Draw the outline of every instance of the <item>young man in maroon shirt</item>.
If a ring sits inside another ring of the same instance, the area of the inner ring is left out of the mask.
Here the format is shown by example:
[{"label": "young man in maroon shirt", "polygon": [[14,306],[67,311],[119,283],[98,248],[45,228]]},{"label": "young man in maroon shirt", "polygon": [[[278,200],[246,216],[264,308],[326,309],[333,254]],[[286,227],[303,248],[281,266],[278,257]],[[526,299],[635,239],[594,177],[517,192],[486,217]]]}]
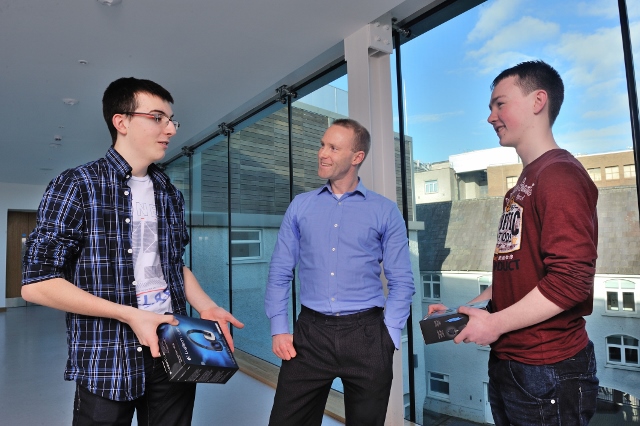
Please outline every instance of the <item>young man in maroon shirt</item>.
[{"label": "young man in maroon shirt", "polygon": [[[462,306],[458,312],[470,315],[469,323],[453,341],[491,346],[489,365],[489,398],[496,425],[544,425],[559,424],[586,425],[595,412],[598,383],[593,345],[587,336],[584,317],[592,312],[595,263],[597,256],[597,222],[596,207],[598,191],[582,165],[569,153],[556,144],[551,127],[560,111],[565,88],[557,71],[543,61],[529,61],[503,71],[493,80],[488,121],[494,128],[502,146],[515,147],[524,167],[516,185],[505,196],[494,255],[492,285],[471,302],[492,299],[493,313]],[[430,312],[440,309],[439,305],[431,305]]]}]

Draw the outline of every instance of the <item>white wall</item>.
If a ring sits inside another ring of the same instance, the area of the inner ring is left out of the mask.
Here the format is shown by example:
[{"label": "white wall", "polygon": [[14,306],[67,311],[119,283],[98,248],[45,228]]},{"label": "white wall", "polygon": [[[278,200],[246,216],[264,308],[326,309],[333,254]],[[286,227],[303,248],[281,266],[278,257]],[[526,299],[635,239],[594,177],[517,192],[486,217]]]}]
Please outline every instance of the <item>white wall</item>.
[{"label": "white wall", "polygon": [[0,308],[6,308],[6,263],[7,255],[6,250],[7,232],[7,221],[8,211],[13,210],[36,211],[47,185],[32,185],[8,183],[0,183]]}]

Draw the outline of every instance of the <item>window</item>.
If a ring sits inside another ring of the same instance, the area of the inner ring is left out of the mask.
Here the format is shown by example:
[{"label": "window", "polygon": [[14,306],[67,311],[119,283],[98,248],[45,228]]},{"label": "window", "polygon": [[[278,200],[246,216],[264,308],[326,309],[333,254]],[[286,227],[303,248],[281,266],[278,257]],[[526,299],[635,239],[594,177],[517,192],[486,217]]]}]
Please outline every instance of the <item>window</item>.
[{"label": "window", "polygon": [[425,193],[428,194],[433,193],[437,193],[438,191],[438,181],[436,180],[432,180],[430,181],[425,181]]},{"label": "window", "polygon": [[449,375],[444,374],[429,372],[429,395],[433,397],[449,399]]},{"label": "window", "polygon": [[638,357],[639,345],[638,339],[624,335],[615,335],[606,337],[607,349],[607,363],[636,367],[640,366]]},{"label": "window", "polygon": [[440,276],[436,274],[422,274],[423,294],[423,299],[441,299],[440,290]]},{"label": "window", "polygon": [[613,166],[609,167],[605,167],[605,176],[606,180],[612,180],[619,179],[619,167],[617,166]]},{"label": "window", "polygon": [[481,293],[487,289],[491,284],[492,280],[491,276],[481,276],[483,277],[478,277],[479,291],[479,293]]},{"label": "window", "polygon": [[624,165],[623,168],[623,174],[624,178],[635,178],[636,174],[635,170],[635,166],[632,164],[630,165]]},{"label": "window", "polygon": [[516,185],[518,178],[517,176],[509,176],[507,177],[506,178],[506,183],[507,189],[511,189],[512,188]]},{"label": "window", "polygon": [[588,168],[587,171],[589,175],[592,179],[594,181],[601,181],[601,169],[599,168]]},{"label": "window", "polygon": [[605,282],[606,296],[606,310],[609,312],[635,312],[635,283],[628,280],[608,280]]},{"label": "window", "polygon": [[231,230],[231,256],[233,260],[260,259],[262,256],[262,234],[261,230]]}]

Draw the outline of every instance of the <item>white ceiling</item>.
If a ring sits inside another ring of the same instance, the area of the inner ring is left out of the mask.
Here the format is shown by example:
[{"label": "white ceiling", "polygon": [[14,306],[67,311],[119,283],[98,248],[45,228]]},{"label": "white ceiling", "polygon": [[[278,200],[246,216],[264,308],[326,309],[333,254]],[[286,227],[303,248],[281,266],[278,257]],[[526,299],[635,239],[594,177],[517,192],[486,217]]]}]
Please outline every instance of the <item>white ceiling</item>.
[{"label": "white ceiling", "polygon": [[[103,156],[111,142],[101,111],[101,96],[109,83],[119,77],[130,76],[154,80],[169,90],[175,99],[174,112],[181,125],[178,134],[173,138],[166,159],[178,154],[180,146],[197,142],[198,135],[270,98],[281,84],[295,84],[319,67],[341,56],[343,39],[389,11],[401,19],[436,1],[430,0],[231,0],[123,0],[118,6],[106,6],[95,0],[0,0],[0,182],[44,185],[62,170]],[[63,98],[78,99],[76,106],[65,105]],[[56,143],[56,135],[63,139]]]}]

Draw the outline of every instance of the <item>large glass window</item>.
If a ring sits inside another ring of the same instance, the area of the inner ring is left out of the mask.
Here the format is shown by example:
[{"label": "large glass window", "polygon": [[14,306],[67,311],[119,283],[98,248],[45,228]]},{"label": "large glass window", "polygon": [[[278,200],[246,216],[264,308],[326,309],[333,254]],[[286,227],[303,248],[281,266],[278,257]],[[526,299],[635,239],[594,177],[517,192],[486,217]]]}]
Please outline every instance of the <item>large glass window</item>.
[{"label": "large glass window", "polygon": [[[490,0],[442,23],[445,10],[413,23],[411,38],[401,38],[401,86],[393,89],[404,112],[394,124],[412,139],[412,164],[416,182],[426,190],[412,192],[416,221],[423,223],[424,231],[418,231],[418,269],[440,277],[438,300],[450,306],[465,304],[491,283],[492,259],[504,190],[515,186],[523,163],[512,148],[501,147],[493,129],[487,122],[491,81],[503,70],[525,60],[542,59],[558,70],[565,82],[565,97],[560,114],[553,128],[554,136],[560,147],[569,151],[583,164],[599,189],[598,213],[601,233],[597,272],[601,274],[639,273],[619,256],[608,255],[607,245],[624,247],[634,243],[627,237],[637,231],[637,211],[635,182],[621,187],[620,174],[632,178],[636,166],[628,155],[632,142],[625,72],[617,2],[571,0],[560,2],[549,0]],[[433,414],[456,412],[467,419],[479,422],[490,421],[484,414],[482,382],[488,380],[486,368],[488,351],[471,351],[467,354],[456,345],[435,349],[421,344],[418,334],[413,355],[424,367],[412,390],[416,403],[414,419],[427,425]],[[636,302],[621,288],[606,290],[607,312],[627,312]],[[414,304],[413,316],[422,317],[434,297],[434,282],[430,274],[422,277],[424,304]],[[640,8],[637,2],[628,2],[632,31],[640,28]],[[604,329],[595,324],[598,354],[605,359]],[[631,225],[623,231],[618,222],[609,218],[626,216]],[[439,197],[427,196],[432,181],[438,181]],[[441,376],[446,378],[448,401],[443,401]],[[591,315],[586,321],[596,321],[607,316]],[[453,360],[465,366],[464,372],[454,367]],[[628,323],[610,325],[625,328]],[[634,391],[640,394],[637,384]]]},{"label": "large glass window", "polygon": [[638,357],[639,347],[639,343],[638,339],[624,335],[615,335],[606,337],[607,347],[607,362],[614,364],[624,365],[634,367],[640,366]]}]

